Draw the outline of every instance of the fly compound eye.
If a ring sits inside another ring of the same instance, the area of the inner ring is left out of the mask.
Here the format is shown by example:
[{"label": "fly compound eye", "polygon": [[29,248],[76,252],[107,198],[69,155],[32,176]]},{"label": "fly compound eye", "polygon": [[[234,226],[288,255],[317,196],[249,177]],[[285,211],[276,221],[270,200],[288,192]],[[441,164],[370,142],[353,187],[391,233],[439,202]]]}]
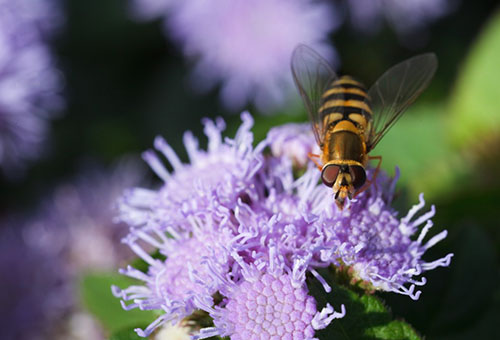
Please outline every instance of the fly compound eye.
[{"label": "fly compound eye", "polygon": [[349,171],[351,175],[352,181],[353,186],[357,189],[361,188],[363,186],[366,181],[366,173],[363,167],[359,166],[350,166]]},{"label": "fly compound eye", "polygon": [[332,187],[336,180],[339,172],[339,166],[331,164],[324,167],[321,174],[321,178],[324,184],[330,187]]}]

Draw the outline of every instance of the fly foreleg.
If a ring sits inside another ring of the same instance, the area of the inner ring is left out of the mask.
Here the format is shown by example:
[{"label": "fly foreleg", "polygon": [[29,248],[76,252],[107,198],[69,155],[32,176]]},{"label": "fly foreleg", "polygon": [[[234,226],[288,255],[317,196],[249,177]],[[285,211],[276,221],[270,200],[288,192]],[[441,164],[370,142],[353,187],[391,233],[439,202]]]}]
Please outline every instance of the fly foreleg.
[{"label": "fly foreleg", "polygon": [[312,161],[313,161],[316,166],[317,166],[320,171],[322,170],[322,167],[316,159],[319,159],[321,156],[317,154],[314,154],[310,152],[308,152],[308,158]]}]

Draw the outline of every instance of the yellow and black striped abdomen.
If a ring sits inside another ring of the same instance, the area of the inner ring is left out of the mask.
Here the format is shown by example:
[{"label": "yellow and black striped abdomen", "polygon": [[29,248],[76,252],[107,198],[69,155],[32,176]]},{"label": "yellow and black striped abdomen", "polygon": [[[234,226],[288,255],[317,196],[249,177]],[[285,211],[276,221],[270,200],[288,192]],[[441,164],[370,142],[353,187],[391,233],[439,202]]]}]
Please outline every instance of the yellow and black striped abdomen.
[{"label": "yellow and black striped abdomen", "polygon": [[339,131],[350,131],[363,136],[367,137],[366,134],[371,126],[372,114],[367,93],[364,85],[348,76],[344,76],[331,83],[327,90],[323,94],[319,114],[323,122],[325,129],[331,133]]}]

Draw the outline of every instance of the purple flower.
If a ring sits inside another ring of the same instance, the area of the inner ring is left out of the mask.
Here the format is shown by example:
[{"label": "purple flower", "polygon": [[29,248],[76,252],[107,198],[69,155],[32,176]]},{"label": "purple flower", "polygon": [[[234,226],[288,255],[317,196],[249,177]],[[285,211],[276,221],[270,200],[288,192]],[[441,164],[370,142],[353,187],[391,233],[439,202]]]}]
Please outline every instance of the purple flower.
[{"label": "purple flower", "polygon": [[[44,203],[39,207],[38,211],[27,223],[25,234],[27,242],[33,247],[57,254],[64,259],[69,272],[76,275],[82,271],[90,269],[110,270],[131,259],[133,254],[127,246],[120,244],[120,240],[127,235],[128,227],[123,223],[115,223],[114,218],[114,205],[126,187],[138,184],[142,176],[142,170],[138,163],[125,159],[108,170],[92,166],[83,169],[80,175],[72,181],[59,185]],[[89,244],[92,244],[92,252],[88,251]]]},{"label": "purple flower", "polygon": [[69,288],[66,284],[64,267],[61,259],[54,255],[29,246],[25,241],[20,230],[21,225],[16,221],[0,221],[0,275],[1,279],[0,300],[0,323],[2,339],[9,340],[40,340],[45,339],[53,329],[51,327],[68,309],[71,299]]},{"label": "purple flower", "polygon": [[291,123],[271,128],[268,133],[268,140],[272,154],[276,157],[284,156],[292,160],[294,164],[300,167],[304,167],[309,162],[308,153],[320,154],[319,148],[313,136],[311,124],[305,123]]},{"label": "purple flower", "polygon": [[16,1],[0,0],[0,166],[10,175],[15,176],[19,174],[18,170],[26,160],[37,158],[42,150],[42,142],[46,138],[48,113],[61,107],[62,101],[58,94],[61,87],[60,77],[53,64],[52,58],[45,39],[54,29],[60,21],[60,16],[54,3],[50,1]]},{"label": "purple flower", "polygon": [[[432,225],[434,210],[415,217],[424,204],[423,199],[404,218],[397,218],[396,213],[390,206],[396,180],[389,180],[383,173],[378,176],[375,184],[352,201],[341,212],[335,205],[331,189],[319,183],[320,171],[310,163],[302,177],[294,178],[292,160],[287,156],[272,156],[267,154],[266,147],[272,147],[277,132],[271,132],[256,148],[252,148],[251,118],[246,112],[235,139],[221,140],[222,122],[205,121],[205,132],[209,140],[207,151],[199,150],[190,135],[185,139],[192,164],[182,164],[163,140],[156,146],[172,163],[174,172],[168,173],[158,159],[147,152],[145,159],[165,183],[157,190],[134,189],[121,200],[122,219],[128,221],[134,227],[123,241],[151,266],[146,273],[130,267],[120,272],[144,282],[122,290],[114,287],[113,291],[127,309],[133,308],[162,310],[163,314],[145,330],[137,330],[141,336],[147,336],[157,327],[167,322],[178,322],[199,309],[207,311],[214,321],[214,327],[201,330],[196,339],[216,335],[243,338],[261,337],[266,339],[287,337],[313,338],[315,329],[325,328],[333,319],[344,315],[344,311],[337,313],[328,305],[318,312],[313,298],[309,296],[305,282],[305,273],[310,273],[321,282],[326,292],[335,294],[326,280],[319,275],[316,269],[333,266],[340,270],[347,269],[352,281],[361,281],[366,289],[392,291],[418,299],[420,293],[414,287],[425,284],[425,278],[418,279],[424,271],[449,265],[452,254],[430,263],[421,259],[425,251],[447,236],[445,230],[424,243],[424,238]],[[287,300],[296,308],[291,315],[272,312],[270,307],[276,304],[285,309],[289,308]],[[296,126],[288,125],[275,130],[286,137],[296,132]],[[144,247],[154,247],[167,259],[162,260],[151,257]],[[304,131],[304,142],[314,143],[310,132]],[[291,295],[277,294],[272,288],[276,285]],[[422,223],[426,223],[417,239],[412,239]],[[218,292],[222,297],[222,302],[215,301],[213,295]]]},{"label": "purple flower", "polygon": [[[396,292],[410,297],[415,300],[419,299],[420,291],[415,291],[416,286],[420,286],[426,283],[425,278],[417,279],[423,272],[441,266],[449,266],[453,253],[432,262],[425,262],[422,257],[425,251],[447,236],[446,229],[424,243],[424,239],[433,224],[430,219],[434,216],[435,208],[416,217],[417,213],[425,206],[422,193],[419,198],[419,204],[413,206],[405,217],[397,218],[397,212],[392,209],[389,204],[391,200],[398,175],[391,181],[383,174],[379,174],[376,181],[376,185],[372,185],[368,191],[360,194],[356,200],[351,201],[348,210],[339,211],[329,204],[320,205],[319,209],[324,209],[317,222],[322,225],[325,239],[324,248],[320,253],[321,261],[333,264],[340,267],[347,266],[351,268],[353,280],[362,280],[369,284],[373,289]],[[418,232],[418,238],[412,239]],[[373,174],[372,170],[369,175]]]},{"label": "purple flower", "polygon": [[395,0],[353,0],[346,3],[349,7],[352,21],[355,26],[360,29],[367,32],[374,31],[374,28],[378,27],[383,19],[387,20],[396,29],[398,33],[406,34],[423,28],[433,21],[447,14],[454,9],[456,2],[448,0],[407,0],[403,1]]},{"label": "purple flower", "polygon": [[333,319],[345,317],[345,308],[342,304],[342,312],[335,312],[329,304],[318,313],[316,303],[313,297],[309,295],[305,283],[305,272],[302,268],[307,266],[308,259],[296,259],[293,268],[288,268],[282,257],[275,253],[275,249],[271,246],[268,259],[249,264],[237,254],[233,253],[234,260],[241,266],[239,275],[220,275],[214,274],[213,278],[220,286],[220,292],[224,297],[222,303],[214,307],[214,301],[210,296],[196,302],[199,308],[208,312],[213,317],[215,327],[202,329],[194,339],[201,339],[213,336],[230,336],[232,340],[255,339],[313,339],[315,330],[325,328]]},{"label": "purple flower", "polygon": [[101,328],[79,304],[75,290],[76,282],[85,270],[111,270],[132,259],[133,252],[126,245],[120,244],[119,240],[127,234],[128,228],[124,223],[117,224],[113,222],[113,206],[125,187],[138,184],[142,174],[139,164],[125,159],[112,169],[107,171],[93,167],[87,167],[77,179],[58,186],[53,193],[44,198],[41,205],[33,215],[9,223],[5,226],[0,223],[0,275],[2,279],[1,299],[2,303],[2,316],[10,316],[1,320],[8,323],[8,327],[2,324],[2,339],[35,339],[58,338],[62,339],[95,338],[102,338],[104,333]]},{"label": "purple flower", "polygon": [[[224,122],[220,119],[215,122],[205,120],[205,133],[208,138],[208,150],[203,150],[198,147],[198,140],[188,131],[184,136],[184,142],[191,163],[183,164],[172,149],[162,137],[155,138],[155,146],[167,159],[173,168],[173,172],[169,173],[163,165],[157,155],[152,151],[145,152],[142,156],[159,177],[163,180],[164,184],[159,190],[133,189],[120,201],[121,219],[133,226],[148,226],[159,225],[164,227],[173,226],[178,228],[191,229],[191,223],[187,220],[189,216],[196,215],[208,209],[219,209],[218,214],[224,214],[228,207],[233,207],[240,198],[251,199],[257,199],[258,193],[255,188],[256,172],[260,169],[263,160],[262,149],[265,145],[261,144],[254,149],[252,145],[253,141],[253,134],[249,131],[254,122],[248,113],[243,113],[242,118],[243,122],[234,139],[222,139],[221,133],[225,127]],[[219,205],[215,206],[215,200]],[[219,219],[225,218],[221,215]]]},{"label": "purple flower", "polygon": [[197,61],[192,79],[194,85],[199,90],[206,90],[222,82],[221,97],[225,105],[231,109],[240,108],[248,102],[253,102],[260,108],[269,110],[283,103],[295,93],[289,69],[289,62],[293,49],[300,43],[305,43],[313,47],[329,58],[334,57],[334,51],[327,42],[328,34],[340,23],[334,11],[326,2],[320,2],[297,0],[256,0],[252,1],[240,0],[219,0],[215,2],[191,0],[174,2],[162,0],[135,1],[135,8],[141,8],[140,15],[152,17],[156,9],[167,14],[165,25],[169,34],[182,46],[185,55]]},{"label": "purple flower", "polygon": [[[120,270],[121,273],[144,282],[144,285],[131,286],[123,290],[113,286],[114,295],[122,298],[122,306],[126,309],[139,308],[143,310],[162,310],[166,313],[162,315],[145,330],[137,329],[138,335],[147,336],[158,326],[167,322],[178,322],[193,313],[196,308],[194,302],[196,298],[200,299],[206,294],[213,294],[218,290],[218,286],[213,285],[208,289],[199,283],[207,284],[210,280],[209,268],[202,264],[206,255],[210,254],[221,261],[220,276],[229,270],[230,262],[225,254],[215,245],[226,244],[231,241],[231,236],[227,229],[220,232],[207,232],[207,226],[201,227],[202,221],[193,217],[189,220],[193,223],[191,231],[181,234],[172,229],[167,229],[171,237],[167,237],[163,231],[157,230],[152,234],[150,229],[147,233],[139,229],[133,229],[128,237],[123,240],[139,256],[150,265],[148,272],[144,273],[130,266],[125,270]],[[161,260],[153,258],[144,250],[140,243],[154,245],[167,260]],[[127,304],[128,300],[133,302]]]}]

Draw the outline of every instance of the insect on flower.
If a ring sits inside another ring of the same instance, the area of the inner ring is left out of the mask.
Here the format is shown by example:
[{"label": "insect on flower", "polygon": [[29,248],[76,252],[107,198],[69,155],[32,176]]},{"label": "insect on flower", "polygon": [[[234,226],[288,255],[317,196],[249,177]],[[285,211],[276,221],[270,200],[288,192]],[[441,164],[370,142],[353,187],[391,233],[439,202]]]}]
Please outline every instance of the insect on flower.
[{"label": "insect on flower", "polygon": [[[321,171],[321,178],[324,184],[333,188],[336,204],[342,210],[347,198],[351,199],[373,183],[381,164],[382,156],[369,157],[368,153],[373,149],[406,109],[410,106],[429,84],[437,68],[437,58],[432,52],[413,57],[394,66],[384,73],[367,92],[363,84],[349,76],[338,77],[325,59],[309,47],[300,44],[293,52],[291,65],[293,76],[309,115],[316,140],[320,147],[321,155],[309,154]],[[378,166],[371,180],[367,180],[365,168],[370,159],[378,159]],[[313,157],[321,159],[321,166]]]}]

